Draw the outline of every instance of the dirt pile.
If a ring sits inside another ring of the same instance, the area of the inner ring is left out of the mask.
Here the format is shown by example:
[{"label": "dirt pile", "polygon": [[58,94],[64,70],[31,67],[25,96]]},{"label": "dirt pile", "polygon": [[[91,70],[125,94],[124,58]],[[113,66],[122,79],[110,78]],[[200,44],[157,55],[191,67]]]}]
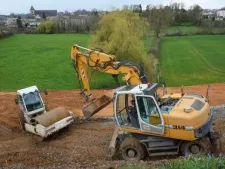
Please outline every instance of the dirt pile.
[{"label": "dirt pile", "polygon": [[[106,159],[106,155],[113,131],[114,122],[106,120],[102,121],[97,120],[89,122],[84,120],[82,123],[75,124],[65,131],[60,132],[58,135],[48,139],[47,141],[41,142],[36,141],[31,134],[21,131],[19,127],[19,121],[17,115],[19,109],[17,105],[15,105],[14,100],[16,93],[12,92],[0,92],[0,166],[7,166],[13,168],[60,168],[117,168],[120,166],[126,166],[130,165],[139,166],[146,166],[167,163],[168,161],[166,156],[162,158],[158,161],[152,160],[143,161],[132,163],[120,160],[113,161]],[[79,90],[74,90],[72,91],[49,91],[49,95],[42,97],[49,102],[49,109],[61,106],[74,112],[77,116],[81,115],[80,110],[84,104],[83,99],[79,94]],[[213,84],[211,86],[209,98],[210,98],[210,104],[214,106],[224,104],[225,102],[225,84]],[[207,85],[201,85],[197,86],[185,87],[183,91],[188,92],[199,93],[205,95],[206,93]],[[225,117],[222,116],[216,119],[216,129],[219,131],[225,131]],[[97,115],[101,116],[108,116],[112,115],[112,105],[110,105]],[[98,90],[94,90],[93,95],[97,97],[101,96],[103,94],[111,95],[113,91]],[[180,88],[168,88],[168,92],[180,92]]]}]

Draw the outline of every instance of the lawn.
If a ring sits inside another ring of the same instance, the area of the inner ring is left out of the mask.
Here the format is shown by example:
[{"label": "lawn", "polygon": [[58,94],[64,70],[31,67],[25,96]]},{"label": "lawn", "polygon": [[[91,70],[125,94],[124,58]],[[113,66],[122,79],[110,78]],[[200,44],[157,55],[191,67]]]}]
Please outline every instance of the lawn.
[{"label": "lawn", "polygon": [[[211,30],[208,28],[199,27],[195,26],[171,26],[167,28],[164,32],[164,33],[169,35],[174,34],[180,33],[183,34],[189,35],[202,34],[206,34],[211,32],[215,34],[221,34],[225,32],[225,30],[222,28],[214,28]],[[162,35],[164,35],[163,32]]]},{"label": "lawn", "polygon": [[[70,50],[73,44],[78,44],[84,46],[88,46],[88,41],[90,40],[90,36],[85,34],[55,34],[53,35],[16,35],[12,37],[6,39],[0,40],[0,90],[8,90],[12,91],[32,85],[36,85],[40,88],[53,89],[74,89],[79,88],[79,84],[70,58]],[[93,72],[91,78],[91,88],[103,88],[114,87],[114,82],[111,76],[109,75],[97,72]]]},{"label": "lawn", "polygon": [[176,37],[164,37],[161,42],[160,51],[160,64],[162,72],[162,76],[169,86],[173,86],[190,85],[208,83],[225,82],[225,51],[224,53],[225,36],[219,35],[221,36],[198,36]]},{"label": "lawn", "polygon": [[170,28],[169,26],[166,33],[169,34],[174,34],[180,32],[184,33],[185,34],[195,34],[197,32],[201,31],[202,29],[196,26],[171,26]]}]

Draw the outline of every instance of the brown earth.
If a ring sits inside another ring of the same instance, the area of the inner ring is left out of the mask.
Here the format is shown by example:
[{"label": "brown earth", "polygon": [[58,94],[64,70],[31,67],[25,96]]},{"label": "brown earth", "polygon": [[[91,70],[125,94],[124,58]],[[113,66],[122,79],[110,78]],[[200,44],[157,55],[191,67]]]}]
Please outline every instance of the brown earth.
[{"label": "brown earth", "polygon": [[[21,130],[19,126],[19,121],[17,115],[19,108],[15,105],[14,100],[16,93],[14,92],[0,92],[0,168],[3,166],[15,168],[85,168],[117,168],[121,166],[126,166],[130,165],[139,166],[146,166],[167,163],[167,157],[164,157],[158,160],[149,160],[132,163],[121,160],[117,160],[111,161],[106,158],[107,149],[113,132],[114,123],[107,120],[98,120],[86,121],[75,124],[62,131],[56,136],[54,136],[43,142],[36,141],[32,135]],[[45,101],[47,99],[50,110],[55,107],[62,106],[69,110],[73,111],[76,116],[81,116],[82,114],[80,110],[84,104],[83,98],[79,94],[79,90],[74,90],[72,91],[49,91],[49,95],[43,96]],[[223,84],[212,84],[210,90],[209,96],[210,100],[210,104],[214,106],[217,105],[225,104],[225,83]],[[197,85],[183,88],[185,92],[191,92],[205,95],[206,93],[207,85]],[[111,90],[93,90],[93,94],[96,98],[104,94],[111,96],[114,91]],[[216,120],[216,129],[222,132],[225,128],[225,121],[222,117]],[[110,105],[95,116],[112,116],[112,105]],[[168,88],[168,93],[175,92],[180,92],[180,88]]]}]

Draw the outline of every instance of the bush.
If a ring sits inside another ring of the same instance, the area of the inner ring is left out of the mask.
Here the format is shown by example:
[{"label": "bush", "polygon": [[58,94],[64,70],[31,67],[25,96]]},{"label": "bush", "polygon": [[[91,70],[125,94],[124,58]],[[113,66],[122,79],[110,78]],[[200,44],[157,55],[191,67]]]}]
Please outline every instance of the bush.
[{"label": "bush", "polygon": [[148,53],[151,55],[155,56],[156,58],[159,54],[159,48],[160,42],[160,38],[157,38],[154,43],[152,47],[150,48]]},{"label": "bush", "polygon": [[214,32],[213,34],[212,29],[204,29],[204,30],[197,32],[196,31],[196,35],[214,35]]},{"label": "bush", "polygon": [[214,21],[214,27],[219,28],[225,28],[225,21]]},{"label": "bush", "polygon": [[151,54],[155,56],[159,55],[158,54],[158,48],[154,46],[153,47],[149,49],[149,54]]},{"label": "bush", "polygon": [[[175,33],[172,33],[168,34],[168,33],[164,35],[168,37],[179,36],[187,36],[189,34],[185,33],[181,32],[183,31],[179,31]],[[189,36],[191,34],[190,32]]]},{"label": "bush", "polygon": [[5,30],[1,30],[3,31],[0,31],[0,39],[9,37],[13,35],[13,33],[9,31]]},{"label": "bush", "polygon": [[43,33],[48,34],[58,33],[58,28],[57,24],[56,24],[52,21],[44,21],[46,22],[42,22],[37,28],[37,32],[39,33]]}]

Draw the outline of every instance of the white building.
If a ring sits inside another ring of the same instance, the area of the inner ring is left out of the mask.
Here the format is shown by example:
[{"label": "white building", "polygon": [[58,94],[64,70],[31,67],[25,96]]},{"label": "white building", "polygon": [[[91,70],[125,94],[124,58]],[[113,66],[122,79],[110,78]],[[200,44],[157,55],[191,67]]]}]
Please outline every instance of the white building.
[{"label": "white building", "polygon": [[220,18],[225,18],[225,10],[218,10],[217,13],[217,17]]},{"label": "white building", "polygon": [[16,27],[17,25],[17,18],[7,18],[6,25],[10,27]]}]

